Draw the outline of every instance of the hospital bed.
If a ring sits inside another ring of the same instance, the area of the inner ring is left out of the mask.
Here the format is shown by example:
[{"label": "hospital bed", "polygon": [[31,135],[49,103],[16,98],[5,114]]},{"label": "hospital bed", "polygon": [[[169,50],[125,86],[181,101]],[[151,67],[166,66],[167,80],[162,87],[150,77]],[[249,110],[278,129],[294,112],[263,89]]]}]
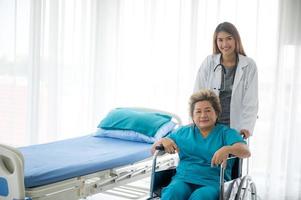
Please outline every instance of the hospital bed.
[{"label": "hospital bed", "polygon": [[[225,181],[224,174],[225,176],[225,169],[220,166],[220,189],[219,200],[257,200],[257,195],[256,186],[254,182],[251,177],[247,174],[243,176],[242,173],[242,169],[243,159],[232,156],[228,158],[228,162],[233,161],[234,163],[231,174],[231,180]],[[159,200],[161,196],[161,190],[165,187],[171,182],[172,178],[176,173],[176,167],[172,166],[167,169],[159,169],[157,166],[157,160],[158,156],[164,153],[164,146],[157,146],[153,158],[153,164],[151,177],[150,190],[150,197],[146,200]]]},{"label": "hospital bed", "polygon": [[[108,137],[97,137],[90,134],[85,136],[64,140],[43,144],[34,145],[20,148],[15,148],[4,144],[0,144],[0,199],[3,200],[60,200],[70,200],[81,199],[100,192],[141,179],[150,175],[152,166],[152,162],[150,150],[152,143],[147,143]],[[140,112],[151,113],[157,113],[170,116],[172,121],[178,125],[182,124],[180,118],[174,114],[158,110],[142,108],[126,108]],[[175,157],[169,156],[162,156],[157,164],[157,169],[165,169],[176,164]]]}]

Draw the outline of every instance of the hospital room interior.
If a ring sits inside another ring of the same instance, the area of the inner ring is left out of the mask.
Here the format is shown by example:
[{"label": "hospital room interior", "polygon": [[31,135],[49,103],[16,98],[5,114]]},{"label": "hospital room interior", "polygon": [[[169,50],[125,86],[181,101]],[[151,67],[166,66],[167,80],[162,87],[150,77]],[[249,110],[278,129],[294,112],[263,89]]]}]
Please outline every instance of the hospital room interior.
[{"label": "hospital room interior", "polygon": [[[189,98],[193,94],[197,73],[204,59],[213,53],[213,34],[218,24],[228,22],[234,24],[238,31],[247,57],[252,58],[256,64],[258,76],[258,108],[257,119],[252,134],[247,140],[251,156],[243,161],[241,174],[250,176],[256,188],[256,194],[247,199],[270,200],[301,200],[301,132],[301,89],[301,0],[135,0],[0,0],[0,107],[0,199],[43,199],[70,200],[74,199],[107,200],[148,199],[152,194],[151,190],[154,170],[178,164],[178,155],[158,155],[160,166],[154,167],[151,147],[154,142],[180,127],[191,123],[189,112]],[[163,135],[144,138],[139,135],[132,136],[135,140],[110,137],[109,133],[99,136],[101,127],[115,111],[150,113],[160,113],[174,123],[172,128]],[[61,180],[53,178],[52,182],[40,177],[30,183],[30,179],[38,165],[43,169],[47,167],[44,162],[55,168],[55,160],[59,166],[72,157],[81,164],[85,160],[92,171],[77,172],[84,167],[67,166],[63,171],[56,170],[51,176],[69,174]],[[94,161],[103,158],[113,158],[113,153],[117,160],[93,165]],[[86,149],[90,150],[93,157],[83,154]],[[100,150],[107,150],[109,156],[100,154]],[[64,148],[65,153],[61,153],[56,148]],[[143,152],[129,154],[142,148]],[[90,147],[84,141],[94,143]]]}]

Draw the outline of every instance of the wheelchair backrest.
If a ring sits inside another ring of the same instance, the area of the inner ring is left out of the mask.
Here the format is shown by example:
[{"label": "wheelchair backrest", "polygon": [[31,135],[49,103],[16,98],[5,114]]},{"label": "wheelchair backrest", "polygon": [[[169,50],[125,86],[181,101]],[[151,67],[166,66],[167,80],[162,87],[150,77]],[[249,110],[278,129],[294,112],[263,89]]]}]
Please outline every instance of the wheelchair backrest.
[{"label": "wheelchair backrest", "polygon": [[242,167],[243,159],[239,158],[235,158],[234,164],[232,170],[231,174],[231,178],[232,180],[238,178],[242,176]]}]

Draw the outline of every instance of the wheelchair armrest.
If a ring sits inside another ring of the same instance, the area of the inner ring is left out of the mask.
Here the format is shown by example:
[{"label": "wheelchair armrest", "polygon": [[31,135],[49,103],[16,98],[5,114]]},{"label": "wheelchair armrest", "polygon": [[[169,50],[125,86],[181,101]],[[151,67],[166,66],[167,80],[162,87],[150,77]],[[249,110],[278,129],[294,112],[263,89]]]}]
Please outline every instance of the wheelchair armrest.
[{"label": "wheelchair armrest", "polygon": [[[237,159],[234,164],[233,166],[235,169],[235,166],[237,171],[236,171],[232,169],[231,174],[231,179],[235,178],[240,177],[242,173],[241,174],[242,162],[242,158],[240,158],[236,156],[231,155],[227,158],[227,162],[229,160]],[[224,195],[224,178],[225,168],[222,167],[224,163],[223,162],[220,166],[220,195],[219,200],[224,200],[223,193]]]},{"label": "wheelchair armrest", "polygon": [[151,172],[151,176],[150,193],[150,200],[153,196],[154,186],[155,175],[157,158],[159,155],[163,155],[165,153],[164,148],[164,147],[161,143],[161,145],[155,147],[155,151],[153,155],[152,168]]},{"label": "wheelchair armrest", "polygon": [[227,160],[236,159],[234,158],[239,158],[239,157],[232,155],[231,155],[227,158]]},{"label": "wheelchair armrest", "polygon": [[[231,155],[227,158],[227,162],[229,160],[236,159],[240,159],[240,158],[236,156]],[[224,164],[224,162],[222,162],[219,166],[221,169]]]}]

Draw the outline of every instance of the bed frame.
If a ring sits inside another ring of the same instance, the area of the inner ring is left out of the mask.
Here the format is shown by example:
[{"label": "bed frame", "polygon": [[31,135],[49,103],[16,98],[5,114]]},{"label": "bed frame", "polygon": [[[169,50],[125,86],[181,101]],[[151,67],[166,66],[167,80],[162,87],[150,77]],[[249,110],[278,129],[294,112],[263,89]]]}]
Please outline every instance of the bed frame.
[{"label": "bed frame", "polygon": [[[81,199],[113,188],[122,185],[142,179],[150,176],[152,167],[152,157],[133,164],[111,169],[109,169],[86,175],[73,178],[42,186],[30,188],[25,188],[24,183],[24,159],[22,153],[16,148],[2,144],[0,144],[0,199],[3,200],[72,200]],[[162,155],[157,162],[157,169],[165,169],[169,168],[177,163],[177,157],[169,155]],[[136,109],[151,112],[159,112],[171,115],[177,121],[178,125],[181,125],[181,121],[179,117],[174,114],[163,111],[144,108],[134,108]]]}]

